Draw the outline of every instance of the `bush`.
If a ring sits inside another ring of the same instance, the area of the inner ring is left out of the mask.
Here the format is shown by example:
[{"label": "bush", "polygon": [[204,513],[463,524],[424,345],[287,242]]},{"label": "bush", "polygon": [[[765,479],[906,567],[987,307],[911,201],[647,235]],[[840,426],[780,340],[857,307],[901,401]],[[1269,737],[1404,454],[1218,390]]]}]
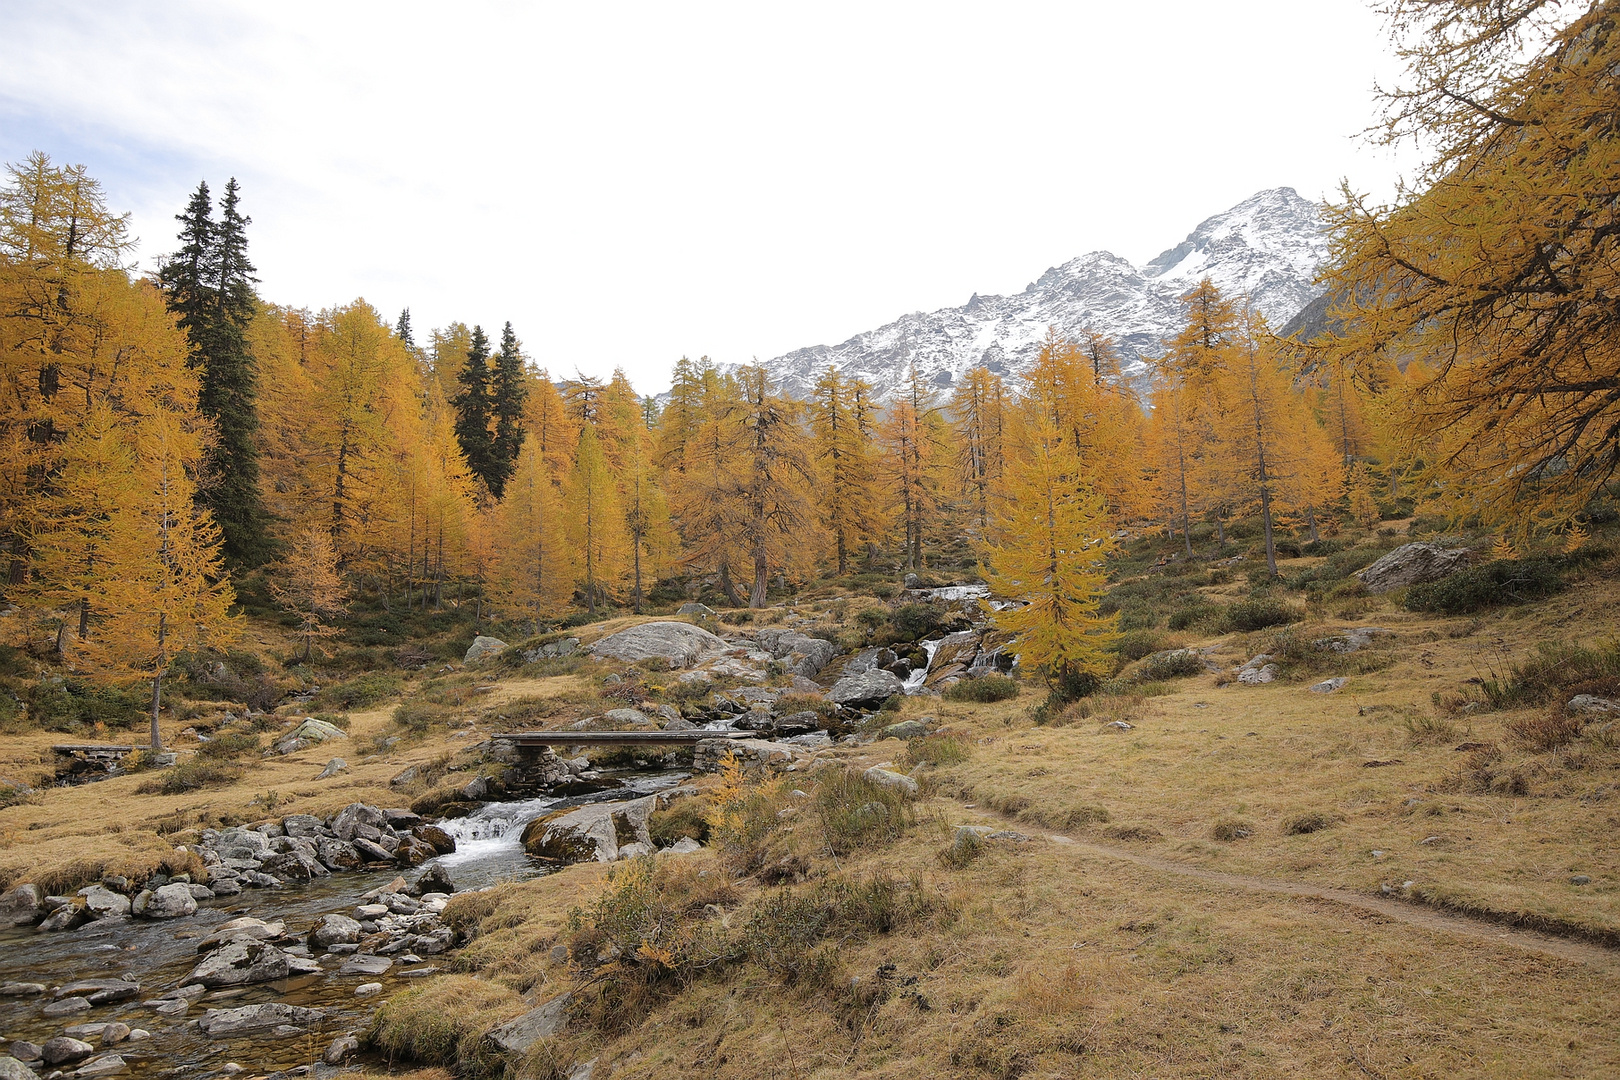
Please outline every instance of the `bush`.
[{"label": "bush", "polygon": [[1225,620],[1230,629],[1238,631],[1255,631],[1299,620],[1303,617],[1299,611],[1283,600],[1271,597],[1257,597],[1231,605],[1226,609]]},{"label": "bush", "polygon": [[974,678],[964,679],[953,684],[944,691],[942,696],[946,701],[958,702],[991,703],[1010,699],[1018,696],[1020,688],[1016,680],[1007,676],[991,674]]},{"label": "bush", "polygon": [[392,719],[395,724],[408,729],[413,733],[422,734],[430,730],[433,726],[452,714],[453,710],[446,706],[420,700],[413,700],[402,703],[395,708]]},{"label": "bush", "polygon": [[905,754],[908,765],[913,766],[924,763],[937,767],[955,765],[967,760],[969,753],[968,746],[964,738],[951,734],[935,734],[908,741]]},{"label": "bush", "polygon": [[1533,655],[1499,673],[1494,670],[1482,681],[1481,689],[1488,703],[1497,710],[1543,704],[1562,694],[1566,688],[1589,682],[1602,682],[1620,679],[1620,640],[1611,642],[1589,647],[1559,642],[1540,642]]},{"label": "bush", "polygon": [[895,608],[889,617],[896,641],[913,642],[936,636],[944,629],[948,620],[948,611],[944,605],[935,603],[907,603]]},{"label": "bush", "polygon": [[201,744],[196,751],[196,758],[219,761],[233,761],[245,755],[260,752],[260,741],[258,735],[250,733],[229,733],[219,735],[207,742]]},{"label": "bush", "polygon": [[1211,834],[1214,839],[1221,842],[1231,842],[1251,836],[1253,832],[1253,826],[1247,822],[1240,819],[1230,818],[1220,818],[1213,827]]},{"label": "bush", "polygon": [[243,769],[234,762],[195,757],[160,772],[136,787],[136,794],[178,795],[208,787],[224,786],[233,783],[241,777]]},{"label": "bush", "polygon": [[814,796],[814,807],[830,849],[836,854],[845,854],[857,848],[889,843],[898,838],[915,817],[908,797],[900,791],[869,779],[857,768],[826,770]]},{"label": "bush", "polygon": [[1302,835],[1324,830],[1336,825],[1340,819],[1336,816],[1321,812],[1309,812],[1292,817],[1284,822],[1282,832],[1286,835]]},{"label": "bush", "polygon": [[321,706],[343,711],[371,706],[398,695],[402,689],[402,679],[397,675],[386,673],[369,673],[353,679],[321,690],[314,700]]},{"label": "bush", "polygon": [[1554,595],[1564,588],[1559,561],[1545,556],[1495,561],[1460,571],[1438,581],[1409,587],[1403,605],[1413,611],[1453,615],[1472,613],[1495,605],[1524,603]]},{"label": "bush", "polygon": [[1217,604],[1197,603],[1176,610],[1169,616],[1167,624],[1170,630],[1185,630],[1202,625],[1213,625],[1219,623],[1225,615],[1226,607]]},{"label": "bush", "polygon": [[1132,662],[1171,647],[1173,642],[1168,636],[1156,630],[1148,629],[1128,631],[1119,635],[1107,648],[1118,655],[1123,662]]},{"label": "bush", "polygon": [[652,839],[658,846],[667,846],[687,837],[707,843],[711,831],[701,801],[696,798],[683,798],[675,801],[666,809],[654,811],[648,819],[648,829]]},{"label": "bush", "polygon": [[1447,718],[1420,714],[1408,715],[1404,722],[1408,735],[1408,740],[1412,746],[1448,744],[1458,736],[1455,727]]},{"label": "bush", "polygon": [[1584,726],[1582,720],[1558,708],[1510,720],[1505,727],[1516,741],[1530,750],[1544,752],[1555,750],[1569,743],[1579,736]]},{"label": "bush", "polygon": [[27,716],[30,726],[58,732],[72,732],[101,723],[110,726],[135,726],[147,720],[151,691],[144,687],[104,687],[72,679],[60,681],[53,680],[37,683],[30,690],[27,701]]},{"label": "bush", "polygon": [[1206,674],[1207,669],[1202,657],[1193,649],[1175,649],[1150,657],[1140,665],[1134,674],[1135,681],[1141,683]]}]

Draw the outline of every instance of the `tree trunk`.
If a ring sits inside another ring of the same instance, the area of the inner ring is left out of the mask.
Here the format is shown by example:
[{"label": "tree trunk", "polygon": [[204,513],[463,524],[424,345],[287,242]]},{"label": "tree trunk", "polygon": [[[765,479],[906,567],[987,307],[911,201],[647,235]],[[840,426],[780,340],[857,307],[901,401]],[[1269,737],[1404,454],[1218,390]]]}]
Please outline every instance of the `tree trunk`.
[{"label": "tree trunk", "polygon": [[642,613],[643,594],[641,564],[641,539],[638,534],[634,539],[634,576],[633,599],[633,612],[638,615]]},{"label": "tree trunk", "polygon": [[768,562],[764,553],[757,553],[754,558],[754,579],[753,586],[749,601],[750,608],[762,608],[766,605],[768,573]]},{"label": "tree trunk", "polygon": [[160,672],[152,679],[152,691],[150,711],[150,746],[152,751],[157,753],[163,750],[159,726],[159,720],[161,693],[161,685],[163,676]]},{"label": "tree trunk", "polygon": [[1218,543],[1223,550],[1227,542],[1224,531],[1224,518],[1221,512],[1217,510],[1216,521],[1218,533]]},{"label": "tree trunk", "polygon": [[837,535],[836,540],[837,564],[837,572],[840,577],[847,575],[848,571],[848,553],[844,533],[840,530]]},{"label": "tree trunk", "polygon": [[744,607],[744,602],[731,577],[728,562],[721,562],[719,569],[719,586],[728,603],[735,607]]},{"label": "tree trunk", "polygon": [[78,636],[80,641],[88,640],[88,630],[89,598],[86,596],[81,598],[79,615]]},{"label": "tree trunk", "polygon": [[1318,529],[1314,515],[1314,507],[1308,507],[1306,513],[1306,518],[1309,530],[1310,543],[1317,543],[1319,539]]}]

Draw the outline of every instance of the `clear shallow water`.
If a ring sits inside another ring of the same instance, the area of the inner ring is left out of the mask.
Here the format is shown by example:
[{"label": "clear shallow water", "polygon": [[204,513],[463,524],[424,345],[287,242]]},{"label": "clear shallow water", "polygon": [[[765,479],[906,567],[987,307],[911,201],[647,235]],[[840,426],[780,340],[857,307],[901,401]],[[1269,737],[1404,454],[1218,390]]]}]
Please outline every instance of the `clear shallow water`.
[{"label": "clear shallow water", "polygon": [[[381,977],[341,976],[335,973],[344,957],[321,958],[326,971],[238,989],[211,991],[198,998],[184,1016],[161,1016],[140,1002],[170,995],[198,962],[197,942],[226,920],[242,916],[284,921],[288,933],[302,936],[325,912],[351,913],[362,894],[389,881],[387,873],[336,873],[305,885],[246,891],[237,896],[201,902],[195,916],[167,921],[113,920],[91,923],[73,932],[49,933],[30,928],[0,928],[0,982],[39,982],[51,987],[86,978],[132,978],[143,987],[137,998],[54,1019],[42,1016],[40,1009],[54,997],[0,997],[0,1052],[16,1038],[42,1044],[71,1025],[117,1021],[152,1032],[153,1038],[110,1048],[125,1058],[128,1077],[212,1077],[232,1061],[257,1074],[314,1063],[338,1034],[363,1030],[380,999],[420,983],[402,973],[430,966],[445,968],[453,953],[425,957],[420,964],[397,964]],[[436,862],[445,866],[460,891],[539,876],[551,868],[528,858],[520,844],[523,827],[546,812],[589,802],[626,800],[679,784],[689,773],[623,775],[621,786],[591,795],[488,804],[466,817],[439,823],[458,842],[458,850],[404,874],[410,881]],[[210,1008],[228,1008],[266,1002],[327,1009],[329,1015],[306,1035],[278,1039],[265,1032],[237,1039],[209,1040],[189,1024]],[[371,981],[384,983],[381,995],[356,999],[354,988]],[[39,1063],[41,1076],[51,1071]]]}]

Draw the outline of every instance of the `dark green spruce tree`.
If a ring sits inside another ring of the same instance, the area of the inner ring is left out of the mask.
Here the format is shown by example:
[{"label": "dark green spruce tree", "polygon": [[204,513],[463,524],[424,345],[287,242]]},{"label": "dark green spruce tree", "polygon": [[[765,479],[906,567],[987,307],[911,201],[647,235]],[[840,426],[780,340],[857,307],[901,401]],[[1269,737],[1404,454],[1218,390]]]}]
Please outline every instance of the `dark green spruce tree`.
[{"label": "dark green spruce tree", "polygon": [[481,327],[475,324],[466,361],[456,378],[460,389],[452,401],[456,416],[454,432],[472,473],[481,480],[492,494],[499,496],[503,479],[499,469],[491,423],[493,414],[493,390],[489,343]]},{"label": "dark green spruce tree", "polygon": [[224,553],[229,564],[242,569],[262,565],[272,554],[259,487],[257,388],[257,370],[246,335],[256,310],[254,267],[248,258],[246,228],[252,220],[241,213],[238,182],[233,178],[227,184],[216,222],[206,181],[200,184],[180,216],[180,247],[158,271],[169,305],[192,343],[192,365],[199,370],[199,410],[213,421],[217,436],[204,461],[205,480],[199,497],[213,514],[224,535]]},{"label": "dark green spruce tree", "polygon": [[525,434],[523,423],[525,405],[529,390],[525,363],[511,324],[507,322],[503,329],[499,352],[496,358],[492,399],[494,418],[494,454],[498,469],[498,481],[491,484],[491,490],[499,498],[503,493],[505,484],[513,474]]}]

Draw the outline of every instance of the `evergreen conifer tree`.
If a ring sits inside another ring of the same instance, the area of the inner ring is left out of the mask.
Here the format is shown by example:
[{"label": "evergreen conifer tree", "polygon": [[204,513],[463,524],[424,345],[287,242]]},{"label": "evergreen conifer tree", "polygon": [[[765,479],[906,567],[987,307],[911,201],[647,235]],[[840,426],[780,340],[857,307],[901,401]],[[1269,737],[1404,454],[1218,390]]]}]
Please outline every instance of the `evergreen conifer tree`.
[{"label": "evergreen conifer tree", "polygon": [[260,565],[270,557],[271,549],[266,530],[266,514],[259,489],[257,368],[248,345],[248,330],[256,311],[254,267],[248,258],[246,228],[252,220],[240,212],[239,186],[233,177],[227,184],[216,222],[206,182],[200,183],[179,220],[181,246],[158,271],[171,308],[192,344],[194,366],[200,371],[198,409],[215,424],[215,440],[208,450],[203,467],[206,480],[198,496],[210,510],[224,537],[224,552],[227,564],[245,567]]},{"label": "evergreen conifer tree", "polygon": [[489,342],[480,326],[474,325],[466,360],[457,378],[460,389],[452,401],[456,417],[454,423],[455,435],[473,475],[493,493],[497,493],[505,477],[500,470],[495,438],[491,428],[493,408]]},{"label": "evergreen conifer tree", "polygon": [[513,474],[525,434],[523,423],[529,388],[526,369],[511,323],[507,322],[503,328],[499,352],[496,359],[491,396],[494,430],[492,444],[494,468],[489,484],[492,493],[498,498],[502,496],[506,482]]}]

